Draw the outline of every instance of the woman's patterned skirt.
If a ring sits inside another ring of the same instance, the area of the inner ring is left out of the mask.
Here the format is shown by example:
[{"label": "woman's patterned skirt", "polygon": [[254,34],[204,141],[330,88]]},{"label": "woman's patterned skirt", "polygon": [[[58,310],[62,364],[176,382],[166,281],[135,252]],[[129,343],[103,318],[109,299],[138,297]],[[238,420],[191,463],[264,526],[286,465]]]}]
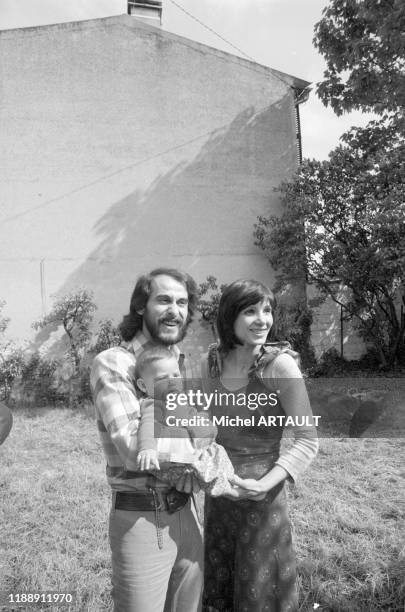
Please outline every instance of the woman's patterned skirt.
[{"label": "woman's patterned skirt", "polygon": [[298,599],[296,585],[296,562],[292,543],[291,526],[288,515],[286,493],[282,482],[269,492],[263,501],[246,500],[234,501],[222,497],[216,498],[206,497],[205,514],[206,518],[205,533],[205,567],[204,612],[296,612],[298,608]]}]

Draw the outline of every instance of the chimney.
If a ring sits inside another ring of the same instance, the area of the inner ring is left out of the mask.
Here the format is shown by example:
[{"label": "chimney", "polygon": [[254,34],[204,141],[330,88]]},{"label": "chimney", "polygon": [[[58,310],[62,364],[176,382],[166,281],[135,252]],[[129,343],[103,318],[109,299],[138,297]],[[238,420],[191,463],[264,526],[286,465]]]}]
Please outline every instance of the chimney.
[{"label": "chimney", "polygon": [[144,21],[156,26],[162,24],[162,0],[128,0],[127,9],[128,14],[136,18]]}]

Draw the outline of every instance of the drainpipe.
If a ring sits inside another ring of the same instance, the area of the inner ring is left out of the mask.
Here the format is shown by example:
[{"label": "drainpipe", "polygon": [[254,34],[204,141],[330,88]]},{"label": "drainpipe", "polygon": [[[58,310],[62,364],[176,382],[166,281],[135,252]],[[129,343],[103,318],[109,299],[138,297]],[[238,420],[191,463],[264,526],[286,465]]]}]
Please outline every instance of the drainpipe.
[{"label": "drainpipe", "polygon": [[295,115],[296,127],[297,149],[297,154],[298,164],[301,165],[303,156],[302,155],[302,142],[301,129],[300,116],[299,105],[307,101],[309,97],[309,95],[311,88],[307,87],[301,90],[299,89],[294,89],[295,95]]}]

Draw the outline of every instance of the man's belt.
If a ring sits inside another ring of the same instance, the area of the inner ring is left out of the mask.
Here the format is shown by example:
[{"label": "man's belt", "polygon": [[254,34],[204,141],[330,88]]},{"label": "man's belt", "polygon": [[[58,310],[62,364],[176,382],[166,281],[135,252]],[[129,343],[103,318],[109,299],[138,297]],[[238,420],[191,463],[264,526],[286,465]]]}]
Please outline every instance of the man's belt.
[{"label": "man's belt", "polygon": [[173,488],[166,492],[158,489],[152,489],[141,491],[117,491],[115,501],[115,509],[130,511],[158,511],[156,510],[166,511],[171,514],[179,510],[184,507],[190,498],[190,494],[179,491]]}]

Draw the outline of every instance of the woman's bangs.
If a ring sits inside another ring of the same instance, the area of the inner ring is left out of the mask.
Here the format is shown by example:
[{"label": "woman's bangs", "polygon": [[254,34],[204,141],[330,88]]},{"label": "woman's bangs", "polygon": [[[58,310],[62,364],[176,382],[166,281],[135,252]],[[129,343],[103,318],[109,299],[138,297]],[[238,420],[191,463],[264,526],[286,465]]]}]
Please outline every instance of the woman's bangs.
[{"label": "woman's bangs", "polygon": [[242,298],[239,304],[239,312],[250,306],[254,305],[258,303],[265,302],[269,304],[273,309],[273,301],[272,296],[263,285],[263,288],[259,287],[251,288]]}]

